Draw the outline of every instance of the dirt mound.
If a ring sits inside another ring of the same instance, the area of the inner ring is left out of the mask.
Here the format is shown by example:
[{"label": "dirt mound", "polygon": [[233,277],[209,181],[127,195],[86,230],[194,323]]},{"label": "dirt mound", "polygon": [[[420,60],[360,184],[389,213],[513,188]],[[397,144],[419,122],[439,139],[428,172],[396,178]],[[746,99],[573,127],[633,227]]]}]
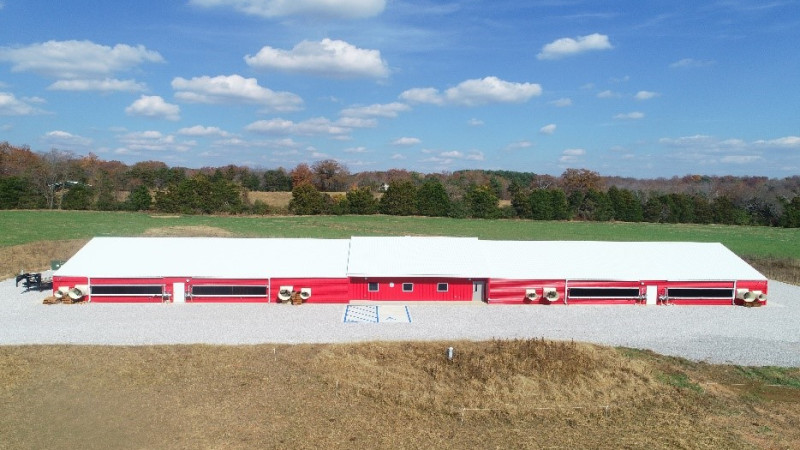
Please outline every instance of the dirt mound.
[{"label": "dirt mound", "polygon": [[231,232],[222,228],[207,226],[171,226],[167,227],[148,228],[143,234],[143,236],[166,237],[230,237],[235,235]]}]

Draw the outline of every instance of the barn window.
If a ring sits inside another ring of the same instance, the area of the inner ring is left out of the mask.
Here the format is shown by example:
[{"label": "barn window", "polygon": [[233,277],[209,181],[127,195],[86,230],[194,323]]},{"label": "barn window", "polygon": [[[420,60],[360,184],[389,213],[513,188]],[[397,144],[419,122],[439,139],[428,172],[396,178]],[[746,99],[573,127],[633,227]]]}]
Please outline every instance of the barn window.
[{"label": "barn window", "polygon": [[163,285],[93,285],[91,288],[92,295],[115,296],[158,296],[162,295],[163,289]]},{"label": "barn window", "polygon": [[640,292],[638,288],[610,288],[589,287],[585,288],[569,288],[569,298],[638,298]]},{"label": "barn window", "polygon": [[402,286],[402,291],[405,292],[413,292],[413,283],[403,283]]},{"label": "barn window", "polygon": [[725,298],[732,299],[734,294],[732,289],[697,288],[668,288],[667,295],[671,298]]},{"label": "barn window", "polygon": [[379,283],[375,282],[369,282],[368,285],[368,292],[378,292],[379,290]]},{"label": "barn window", "polygon": [[266,286],[257,286],[247,285],[243,286],[231,285],[196,285],[192,287],[192,296],[213,296],[222,297],[226,296],[243,297],[266,297]]},{"label": "barn window", "polygon": [[437,292],[448,292],[449,288],[449,287],[448,283],[438,283],[437,286]]}]

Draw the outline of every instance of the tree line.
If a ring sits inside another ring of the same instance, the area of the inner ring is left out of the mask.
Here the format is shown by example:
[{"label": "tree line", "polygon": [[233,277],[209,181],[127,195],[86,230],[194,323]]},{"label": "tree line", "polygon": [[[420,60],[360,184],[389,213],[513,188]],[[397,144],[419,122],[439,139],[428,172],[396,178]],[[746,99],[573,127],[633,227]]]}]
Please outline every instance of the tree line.
[{"label": "tree line", "polygon": [[[55,150],[40,154],[2,141],[0,145],[0,209],[48,209],[153,211],[188,214],[376,214],[437,216],[459,218],[520,218],[538,220],[567,220],[684,223],[708,223],[800,227],[800,176],[779,178],[687,175],[683,177],[644,179],[605,177],[587,169],[566,169],[560,176],[512,171],[466,170],[446,173],[426,174],[399,169],[353,173],[337,161],[328,159],[287,169],[256,169],[232,165],[194,169],[168,166],[160,161],[144,161],[129,166],[118,161],[105,161],[95,155],[81,156]],[[287,209],[270,206],[260,201],[251,201],[247,193],[257,191],[293,192]]]}]

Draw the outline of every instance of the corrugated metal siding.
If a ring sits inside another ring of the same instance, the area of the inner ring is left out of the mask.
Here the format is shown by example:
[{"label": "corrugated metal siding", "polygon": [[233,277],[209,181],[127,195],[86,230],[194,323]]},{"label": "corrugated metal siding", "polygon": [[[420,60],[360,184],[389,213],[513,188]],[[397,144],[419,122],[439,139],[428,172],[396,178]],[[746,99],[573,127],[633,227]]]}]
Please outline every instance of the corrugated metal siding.
[{"label": "corrugated metal siding", "polygon": [[[542,298],[542,291],[544,287],[555,287],[559,293],[559,299],[554,304],[564,304],[564,280],[542,280],[520,279],[488,279],[487,296],[489,303],[510,304],[520,304],[524,303],[541,304],[552,304]],[[525,299],[526,289],[536,289],[539,296],[538,300],[532,301]]]},{"label": "corrugated metal siding", "polygon": [[270,296],[270,302],[279,302],[277,297],[280,286],[289,285],[293,286],[295,291],[299,291],[302,288],[311,288],[311,296],[305,303],[347,303],[350,299],[350,287],[348,278],[335,279],[301,278],[273,278]]},{"label": "corrugated metal siding", "polygon": [[[351,297],[355,300],[386,301],[471,301],[473,281],[469,280],[453,278],[425,278],[412,277],[408,278],[351,278]],[[448,292],[437,292],[437,283],[448,283]],[[403,292],[402,287],[403,283],[413,283],[413,292]],[[378,283],[379,290],[375,292],[370,292],[367,287],[370,282]]]},{"label": "corrugated metal siding", "polygon": [[[165,286],[164,278],[92,278],[90,281],[90,286],[117,285],[123,286],[126,285],[156,285]],[[113,296],[93,295],[89,295],[90,301],[96,303],[160,303],[164,301],[161,295],[143,296]]]}]

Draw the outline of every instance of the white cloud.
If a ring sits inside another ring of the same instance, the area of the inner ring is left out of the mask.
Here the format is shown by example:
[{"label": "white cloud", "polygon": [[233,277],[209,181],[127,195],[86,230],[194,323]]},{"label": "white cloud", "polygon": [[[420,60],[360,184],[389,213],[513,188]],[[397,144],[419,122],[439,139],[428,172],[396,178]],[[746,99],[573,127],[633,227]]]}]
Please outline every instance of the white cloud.
[{"label": "white cloud", "polygon": [[572,163],[578,161],[580,157],[586,155],[586,150],[579,148],[573,148],[571,149],[566,149],[562,152],[562,156],[559,158],[559,162],[564,163]]},{"label": "white cloud", "polygon": [[265,134],[288,135],[303,135],[312,136],[327,135],[337,137],[347,136],[351,130],[350,128],[338,125],[325,118],[321,117],[309,119],[301,122],[292,122],[294,121],[279,118],[266,120],[260,120],[247,125],[245,129],[252,132]]},{"label": "white cloud", "polygon": [[484,156],[483,152],[476,151],[470,153],[465,156],[465,159],[470,160],[477,161],[481,161],[485,160],[485,156]]},{"label": "white cloud", "polygon": [[391,142],[392,145],[397,146],[411,146],[420,144],[421,140],[419,138],[411,137],[401,137]]},{"label": "white cloud", "polygon": [[596,33],[584,36],[580,36],[576,38],[562,38],[554,41],[543,46],[541,51],[537,56],[538,59],[545,60],[559,59],[563,57],[577,54],[589,51],[605,50],[614,48],[609,41],[608,36]]},{"label": "white cloud", "polygon": [[367,148],[363,146],[358,146],[360,147],[353,147],[345,149],[344,150],[345,153],[367,153]]},{"label": "white cloud", "polygon": [[124,110],[128,115],[164,119],[174,121],[180,120],[180,110],[179,106],[165,102],[163,98],[159,96],[149,96],[143,95]]},{"label": "white cloud", "polygon": [[164,60],[158,52],[147,49],[141,45],[135,47],[123,44],[119,44],[112,47],[96,44],[90,41],[52,41],[14,48],[6,47],[0,48],[0,61],[12,62],[12,72],[32,72],[45,76],[60,79],[73,79],[94,78],[107,76],[119,71],[128,70],[146,62],[163,62]]},{"label": "white cloud", "polygon": [[755,144],[759,146],[773,147],[788,148],[800,148],[800,136],[789,136],[770,140],[761,140],[755,141]]},{"label": "white cloud", "polygon": [[720,162],[724,163],[739,164],[750,164],[764,159],[760,156],[756,155],[729,155],[721,158]]},{"label": "white cloud", "polygon": [[626,113],[621,113],[614,116],[614,119],[623,120],[637,120],[645,118],[645,114],[641,112],[635,111],[634,112]]},{"label": "white cloud", "polygon": [[620,96],[619,94],[610,90],[607,90],[600,92],[597,94],[597,98],[607,99],[608,98],[615,98]]},{"label": "white cloud", "polygon": [[419,103],[429,103],[438,105],[449,104],[465,106],[475,106],[494,103],[519,103],[526,102],[532,97],[541,95],[542,90],[540,84],[530,83],[519,83],[505,81],[493,76],[489,76],[482,79],[474,79],[463,81],[458,85],[448,89],[443,93],[434,88],[418,88],[407,90],[399,96],[407,101]]},{"label": "white cloud", "polygon": [[533,143],[530,141],[526,140],[522,140],[522,141],[513,142],[506,147],[506,149],[511,150],[519,150],[533,147]]},{"label": "white cloud", "polygon": [[406,158],[407,157],[403,155],[398,153],[396,153],[391,156],[392,161],[393,160],[405,160]]},{"label": "white cloud", "polygon": [[557,125],[555,124],[549,124],[540,128],[539,133],[541,134],[548,135],[552,135],[556,131]]},{"label": "white cloud", "polygon": [[691,58],[684,58],[669,65],[670,68],[680,69],[681,68],[693,68],[706,67],[715,64],[715,61],[711,60],[698,60]]},{"label": "white cloud", "polygon": [[554,100],[550,102],[549,103],[554,106],[559,107],[567,107],[572,105],[573,103],[571,99],[569,98],[559,98],[561,99]]},{"label": "white cloud", "polygon": [[20,99],[17,99],[14,94],[5,92],[0,92],[0,116],[21,116],[39,114],[44,112],[32,106],[26,102]]},{"label": "white cloud", "polygon": [[177,133],[181,135],[189,136],[204,137],[213,136],[226,137],[231,134],[217,127],[205,127],[201,125],[195,125],[195,126],[183,128],[179,129]]},{"label": "white cloud", "polygon": [[433,88],[412,88],[401,93],[400,98],[412,103],[423,103],[440,105],[444,104],[444,100],[437,89]]},{"label": "white cloud", "polygon": [[375,104],[367,106],[357,106],[344,109],[340,112],[340,115],[348,117],[375,117],[396,118],[400,112],[405,112],[411,109],[410,105],[398,102],[392,102],[394,103],[382,104]]},{"label": "white cloud", "polygon": [[656,92],[642,90],[637,92],[634,97],[637,100],[647,100],[660,96],[660,94]]},{"label": "white cloud", "polygon": [[187,79],[180,77],[174,78],[171,84],[176,93],[175,97],[182,101],[193,103],[220,104],[231,103],[235,104],[240,103],[262,105],[269,111],[295,111],[302,108],[303,100],[298,96],[289,92],[276,92],[258,85],[258,81],[254,78],[246,78],[236,74],[228,76],[218,76],[214,77],[204,76]]},{"label": "white cloud", "polygon": [[467,124],[472,127],[479,127],[484,125],[485,124],[484,121],[481,120],[476,118],[472,118],[468,120]]},{"label": "white cloud", "polygon": [[60,130],[55,130],[46,133],[43,138],[43,141],[52,146],[72,148],[84,148],[90,146],[92,143],[92,139],[72,134],[68,132]]},{"label": "white cloud", "polygon": [[344,41],[325,38],[321,42],[304,41],[298,44],[290,51],[265,46],[254,56],[247,55],[244,59],[247,64],[258,69],[270,69],[298,73],[307,73],[320,76],[340,78],[386,78],[389,74],[388,64],[382,59],[379,50],[362,49],[354,46]]},{"label": "white cloud", "polygon": [[355,19],[372,17],[382,13],[386,5],[386,0],[190,0],[190,4],[202,7],[230,7],[244,14],[270,18],[289,16],[317,16],[337,18]]},{"label": "white cloud", "polygon": [[189,150],[191,146],[184,142],[177,141],[173,135],[165,135],[158,131],[149,130],[151,131],[135,132],[129,133],[119,137],[119,141],[124,147],[117,150],[116,153],[129,154],[136,154],[141,151],[173,151],[184,152]]},{"label": "white cloud", "polygon": [[378,123],[376,119],[367,118],[351,117],[342,117],[336,121],[336,124],[344,127],[353,128],[373,128],[377,127]]},{"label": "white cloud", "polygon": [[453,150],[455,151],[440,152],[440,156],[447,158],[463,158],[464,156],[463,152]]},{"label": "white cloud", "polygon": [[143,91],[147,88],[144,83],[140,83],[133,80],[121,80],[109,78],[103,79],[88,79],[60,80],[53,83],[47,89],[51,90],[70,91],[90,91],[113,92],[117,91],[130,92],[138,92]]}]

